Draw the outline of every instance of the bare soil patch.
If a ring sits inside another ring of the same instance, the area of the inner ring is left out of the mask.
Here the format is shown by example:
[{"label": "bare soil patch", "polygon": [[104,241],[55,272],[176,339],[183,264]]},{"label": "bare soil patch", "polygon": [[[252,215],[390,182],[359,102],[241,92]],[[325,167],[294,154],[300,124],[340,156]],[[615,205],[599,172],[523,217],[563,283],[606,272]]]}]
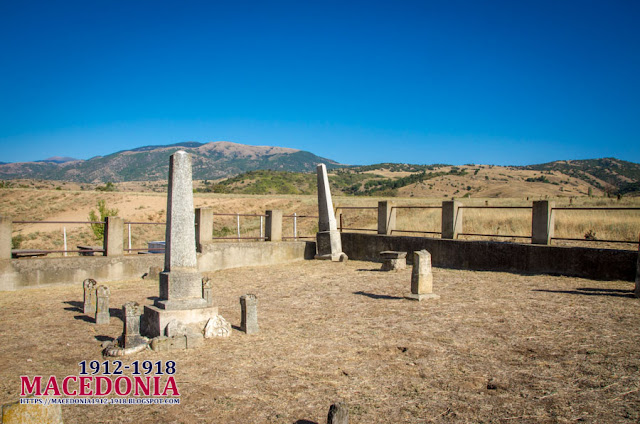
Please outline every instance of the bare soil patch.
[{"label": "bare soil patch", "polygon": [[[580,422],[637,422],[640,418],[640,347],[640,300],[631,297],[631,282],[604,282],[573,278],[434,269],[434,291],[442,296],[440,300],[423,302],[404,300],[410,286],[410,269],[398,272],[378,272],[379,264],[353,261],[343,265],[321,261],[305,261],[290,265],[225,270],[211,274],[221,314],[234,326],[240,326],[239,296],[248,293],[257,294],[260,333],[250,337],[234,329],[230,340],[206,340],[203,348],[169,353],[146,351],[124,359],[127,364],[135,360],[175,360],[182,404],[174,406],[63,406],[65,423],[135,422],[140,423],[174,422],[265,423],[325,422],[330,404],[341,399],[349,404],[352,423],[457,422],[531,423]],[[141,280],[106,284],[111,288],[112,323],[98,327],[79,311],[82,294],[81,284],[0,293],[0,336],[0,402],[5,403],[19,398],[19,375],[59,376],[78,375],[80,360],[102,360],[100,341],[119,336],[122,326],[116,309],[129,300],[149,304],[158,293],[157,281]]]}]

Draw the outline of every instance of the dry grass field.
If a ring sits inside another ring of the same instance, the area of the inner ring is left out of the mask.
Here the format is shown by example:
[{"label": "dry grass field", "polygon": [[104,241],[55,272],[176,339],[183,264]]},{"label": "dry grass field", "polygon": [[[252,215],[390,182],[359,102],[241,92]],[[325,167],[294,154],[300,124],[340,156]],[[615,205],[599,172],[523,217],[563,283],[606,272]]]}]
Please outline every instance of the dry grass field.
[{"label": "dry grass field", "polygon": [[[248,292],[257,294],[260,333],[250,337],[234,329],[229,339],[209,339],[202,348],[165,353],[146,351],[123,359],[128,364],[135,360],[176,360],[181,404],[172,406],[86,406],[63,406],[64,423],[325,423],[329,404],[341,400],[349,404],[351,423],[587,423],[638,422],[640,418],[640,300],[631,297],[632,283],[592,281],[574,278],[434,269],[434,290],[442,299],[417,303],[402,298],[409,291],[410,269],[393,273],[378,271],[379,264],[353,261],[343,264],[320,261],[302,261],[295,264],[219,271],[210,275],[221,314],[234,326],[240,325],[239,296]],[[0,403],[10,402],[19,397],[19,376],[78,375],[81,360],[101,360],[101,342],[117,337],[123,331],[118,309],[127,300],[150,304],[159,291],[157,281],[142,280],[115,283],[99,281],[111,288],[112,323],[99,327],[79,311],[83,292],[80,284],[27,290],[0,295],[0,364]]]},{"label": "dry grass field", "polygon": [[[45,221],[87,221],[89,212],[96,209],[97,200],[103,199],[109,208],[116,208],[125,221],[142,222],[161,222],[165,220],[166,194],[149,192],[108,192],[32,189],[2,189],[0,193],[0,215],[12,216],[14,220]],[[590,233],[600,240],[624,240],[637,241],[640,233],[640,211],[556,211],[556,237],[581,238]],[[230,214],[263,214],[266,209],[282,209],[286,215],[317,216],[316,196],[274,195],[270,196],[196,193],[194,200],[196,207],[211,207],[215,213]],[[63,249],[63,227],[67,228],[68,248],[75,249],[75,245],[98,245],[88,224],[14,224],[14,236],[21,238],[20,249]],[[463,233],[519,235],[528,236],[531,231],[531,210],[467,209],[464,213]],[[398,209],[397,214],[397,229],[408,231],[440,231],[440,209]],[[621,200],[584,196],[573,199],[564,197],[554,199],[557,206],[640,207],[640,198],[625,198]],[[377,212],[373,210],[343,210],[343,225],[347,228],[377,229]],[[164,240],[164,227],[151,225],[132,225],[132,248],[145,248],[148,241]],[[532,198],[472,198],[459,199],[465,206],[531,206]],[[235,237],[237,229],[236,217],[217,216],[214,221],[215,237]],[[334,206],[356,206],[375,207],[381,198],[368,197],[334,196]],[[256,217],[240,217],[241,237],[257,237],[260,233],[260,219]],[[408,197],[391,199],[398,205],[441,205],[442,198],[426,198]],[[298,236],[313,236],[317,230],[317,220],[302,218],[297,221]],[[598,243],[579,243],[587,246],[624,249],[637,249],[637,244]],[[293,218],[284,218],[284,236],[293,237]],[[528,242],[524,239],[460,236],[466,239],[502,240]],[[554,241],[559,245],[576,245],[576,242]],[[125,228],[125,240],[128,240],[128,228]]]}]

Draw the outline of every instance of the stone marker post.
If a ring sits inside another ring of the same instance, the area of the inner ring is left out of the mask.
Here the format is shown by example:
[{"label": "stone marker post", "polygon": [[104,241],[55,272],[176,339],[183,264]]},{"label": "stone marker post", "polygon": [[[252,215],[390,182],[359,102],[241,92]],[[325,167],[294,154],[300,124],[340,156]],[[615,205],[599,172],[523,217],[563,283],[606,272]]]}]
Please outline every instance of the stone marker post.
[{"label": "stone marker post", "polygon": [[12,218],[4,216],[0,216],[0,260],[5,259],[11,259],[12,239]]},{"label": "stone marker post", "polygon": [[248,294],[240,297],[241,311],[241,330],[248,334],[253,334],[258,333],[259,329],[257,315],[257,297],[252,294]]},{"label": "stone marker post", "polygon": [[265,237],[266,241],[278,242],[282,240],[282,220],[283,214],[281,210],[266,210],[266,228]]},{"label": "stone marker post", "polygon": [[463,216],[461,206],[462,206],[461,202],[455,201],[443,201],[442,204],[441,229],[441,238],[446,239],[457,239],[458,235],[462,230]]},{"label": "stone marker post", "polygon": [[411,292],[407,297],[410,299],[420,301],[424,299],[437,299],[441,296],[432,293],[433,277],[431,263],[431,256],[429,252],[425,250],[413,252],[413,266],[411,280]]},{"label": "stone marker post", "polygon": [[95,304],[95,294],[97,282],[92,279],[85,279],[83,283],[83,290],[84,294],[83,305],[83,313],[88,314],[94,312],[96,307]]},{"label": "stone marker post", "polygon": [[195,211],[196,239],[196,244],[198,252],[202,252],[204,245],[212,242],[213,230],[213,209],[209,208],[197,208]]},{"label": "stone marker post", "polygon": [[396,213],[395,202],[387,201],[378,201],[378,234],[385,235],[392,235],[393,230],[395,230],[396,222]]},{"label": "stone marker post", "polygon": [[96,290],[96,307],[95,324],[109,324],[110,317],[109,308],[109,300],[110,292],[109,288],[101,284]]},{"label": "stone marker post", "polygon": [[327,424],[348,424],[349,420],[348,408],[346,404],[342,402],[337,402],[339,403],[332,404],[329,410],[327,421]]},{"label": "stone marker post", "polygon": [[202,283],[202,276],[197,268],[196,245],[194,222],[195,218],[193,203],[192,168],[190,155],[184,151],[177,151],[170,158],[167,204],[166,242],[164,268],[159,277],[159,297],[152,306],[145,306],[143,321],[143,335],[150,337],[157,337],[165,334],[165,329],[169,322],[175,320],[192,329],[194,334],[201,334],[208,319],[217,316],[217,308],[209,306],[203,296]]},{"label": "stone marker post", "polygon": [[635,296],[640,298],[640,244],[639,246],[639,250],[637,262],[636,276],[635,281],[635,291],[634,289]]},{"label": "stone marker post", "polygon": [[328,259],[334,261],[347,261],[347,256],[342,252],[341,237],[337,229],[337,224],[333,207],[326,167],[324,164],[318,164],[317,169],[318,203],[319,218],[318,227],[318,232],[316,237],[317,243],[317,252],[316,259]]},{"label": "stone marker post", "polygon": [[103,246],[104,252],[104,256],[116,256],[123,255],[123,242],[124,220],[120,217],[105,217]]},{"label": "stone marker post", "polygon": [[532,211],[532,244],[539,244],[546,245],[550,244],[551,239],[554,235],[555,221],[553,210],[555,202],[544,200],[539,201],[534,201]]}]

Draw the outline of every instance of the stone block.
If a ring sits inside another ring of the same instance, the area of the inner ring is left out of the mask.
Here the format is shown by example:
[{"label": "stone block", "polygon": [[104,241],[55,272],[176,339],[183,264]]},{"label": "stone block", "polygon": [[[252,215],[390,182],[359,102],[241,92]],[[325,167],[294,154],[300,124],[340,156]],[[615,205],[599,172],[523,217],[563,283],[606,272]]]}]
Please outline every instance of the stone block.
[{"label": "stone block", "polygon": [[[61,405],[48,405],[31,403],[23,404],[18,401],[13,403],[9,403],[2,406],[1,421],[2,424],[63,424]],[[30,401],[42,400],[43,398],[30,397],[24,398]]]},{"label": "stone block", "polygon": [[231,326],[221,315],[217,315],[217,316],[210,319],[207,323],[204,329],[204,338],[214,338],[219,337],[221,338],[230,337],[231,333]]},{"label": "stone block", "polygon": [[104,227],[104,236],[103,247],[105,256],[121,256],[124,252],[123,236],[124,226],[124,220],[120,217],[106,217]]},{"label": "stone block", "polygon": [[394,202],[386,201],[379,201],[378,204],[378,234],[387,235],[391,235],[396,225],[396,211]]},{"label": "stone block", "polygon": [[391,251],[381,251],[380,255],[382,262],[381,271],[396,271],[406,269],[406,258],[407,252]]},{"label": "stone block", "polygon": [[166,335],[165,331],[168,324],[173,320],[183,323],[187,327],[199,328],[199,331],[202,332],[208,320],[218,315],[218,307],[212,307],[177,310],[166,310],[153,306],[145,306],[142,321],[142,335],[151,338]]},{"label": "stone block", "polygon": [[441,227],[441,237],[445,239],[457,239],[458,233],[462,233],[463,213],[462,215],[463,209],[459,208],[463,205],[457,201],[443,201],[442,204]]},{"label": "stone block", "polygon": [[346,404],[342,402],[337,402],[339,403],[332,404],[329,410],[327,421],[327,424],[348,424],[349,418],[348,408]]},{"label": "stone block", "polygon": [[554,234],[555,222],[553,209],[555,206],[555,202],[544,200],[540,201],[534,201],[532,209],[532,244],[536,244],[549,245]]}]

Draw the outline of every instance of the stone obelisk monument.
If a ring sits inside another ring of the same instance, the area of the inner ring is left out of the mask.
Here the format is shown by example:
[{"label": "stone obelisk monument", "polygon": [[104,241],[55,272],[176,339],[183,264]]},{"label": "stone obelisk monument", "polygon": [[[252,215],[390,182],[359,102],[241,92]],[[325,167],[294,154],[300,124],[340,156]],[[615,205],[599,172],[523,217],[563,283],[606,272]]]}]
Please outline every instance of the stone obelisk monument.
[{"label": "stone obelisk monument", "polygon": [[148,337],[164,336],[166,327],[172,321],[177,321],[194,332],[202,332],[209,318],[217,316],[217,307],[211,307],[203,296],[202,276],[197,268],[194,221],[195,217],[193,202],[192,173],[191,156],[184,151],[178,151],[170,157],[167,210],[166,240],[164,270],[160,274],[159,297],[152,306],[145,306],[143,330]]},{"label": "stone obelisk monument", "polygon": [[326,167],[324,164],[318,164],[317,169],[318,210],[319,214],[318,231],[316,238],[317,242],[317,250],[316,259],[325,259],[335,261],[347,261],[347,255],[342,252],[341,237],[337,229],[337,225],[333,207]]}]

